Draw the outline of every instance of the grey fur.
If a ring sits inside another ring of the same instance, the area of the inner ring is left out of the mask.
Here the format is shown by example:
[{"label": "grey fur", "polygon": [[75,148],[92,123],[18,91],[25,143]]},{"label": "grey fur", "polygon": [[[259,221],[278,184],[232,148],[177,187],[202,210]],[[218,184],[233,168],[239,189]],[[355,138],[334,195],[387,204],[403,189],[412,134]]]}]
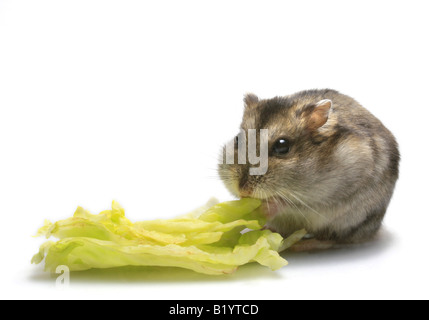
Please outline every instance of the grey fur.
[{"label": "grey fur", "polygon": [[[270,129],[269,151],[278,138],[287,138],[291,143],[290,152],[283,156],[276,156],[270,153],[268,172],[262,176],[249,176],[248,171],[249,165],[219,165],[219,173],[227,188],[237,197],[253,197],[266,200],[265,206],[276,206],[280,208],[267,226],[286,236],[301,228],[305,228],[319,240],[332,240],[338,243],[353,243],[365,241],[373,237],[380,228],[397,180],[400,157],[397,143],[393,135],[380,121],[353,99],[334,90],[327,89],[302,91],[292,95],[265,100],[260,100],[253,94],[247,95],[244,100],[246,105],[241,126],[243,130],[254,129]],[[311,131],[309,119],[313,113],[318,102],[325,99],[331,99],[332,103],[327,122]]]}]

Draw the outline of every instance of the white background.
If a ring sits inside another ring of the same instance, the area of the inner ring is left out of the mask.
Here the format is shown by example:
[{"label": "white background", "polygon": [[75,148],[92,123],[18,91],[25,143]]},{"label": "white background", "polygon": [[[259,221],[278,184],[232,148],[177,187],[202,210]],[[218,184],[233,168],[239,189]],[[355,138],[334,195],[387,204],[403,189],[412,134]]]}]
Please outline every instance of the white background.
[{"label": "white background", "polygon": [[[428,242],[429,214],[427,207],[429,97],[428,93],[429,55],[427,1],[106,1],[0,1],[0,194],[1,198],[0,237],[0,298],[57,298],[206,299],[342,299],[428,298],[429,272]],[[214,195],[222,201],[232,199],[216,176],[217,153],[222,144],[236,134],[241,119],[243,93],[254,92],[264,99],[305,89],[332,87],[355,98],[383,121],[397,137],[402,152],[401,176],[387,215],[382,239],[371,246],[339,251],[285,256],[291,264],[276,273],[256,265],[245,266],[231,276],[210,277],[186,271],[148,269],[146,273],[88,272],[72,276],[69,288],[61,291],[55,287],[55,278],[42,273],[41,266],[30,265],[30,259],[44,240],[31,237],[45,219],[56,220],[70,217],[79,204],[95,213],[108,208],[114,198],[123,204],[131,221],[173,217],[197,207]]]}]

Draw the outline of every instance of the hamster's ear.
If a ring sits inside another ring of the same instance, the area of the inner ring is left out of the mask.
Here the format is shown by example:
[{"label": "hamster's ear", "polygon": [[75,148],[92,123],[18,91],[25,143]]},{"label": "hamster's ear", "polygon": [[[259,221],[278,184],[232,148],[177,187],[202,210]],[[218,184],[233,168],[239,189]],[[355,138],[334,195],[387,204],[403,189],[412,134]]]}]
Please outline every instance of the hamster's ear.
[{"label": "hamster's ear", "polygon": [[326,99],[318,102],[313,109],[309,117],[308,122],[308,129],[311,130],[315,130],[319,128],[324,125],[327,121],[328,120],[330,111],[332,107],[332,101],[328,99]]},{"label": "hamster's ear", "polygon": [[246,108],[250,108],[254,107],[259,103],[259,99],[256,95],[252,93],[249,93],[244,96],[244,103]]}]

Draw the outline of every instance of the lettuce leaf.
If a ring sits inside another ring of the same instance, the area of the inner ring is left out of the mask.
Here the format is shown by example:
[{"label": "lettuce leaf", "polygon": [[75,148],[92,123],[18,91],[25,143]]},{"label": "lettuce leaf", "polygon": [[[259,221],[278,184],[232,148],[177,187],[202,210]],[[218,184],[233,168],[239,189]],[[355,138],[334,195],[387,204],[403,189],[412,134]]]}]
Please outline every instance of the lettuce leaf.
[{"label": "lettuce leaf", "polygon": [[243,199],[221,203],[211,205],[175,219],[145,221],[133,223],[125,217],[125,211],[117,202],[113,201],[111,210],[107,210],[95,215],[79,207],[71,218],[53,223],[46,221],[44,226],[38,230],[38,235],[58,238],[58,242],[48,241],[41,246],[39,252],[32,258],[32,263],[38,264],[45,260],[45,271],[55,272],[58,265],[65,265],[72,271],[80,271],[95,268],[108,268],[126,266],[164,266],[186,268],[204,274],[215,275],[232,273],[240,266],[253,261],[276,270],[288,264],[279,254],[277,250],[292,245],[300,239],[299,235],[286,243],[281,236],[268,230],[260,230],[266,222],[264,217],[259,211],[261,201],[254,199]]}]

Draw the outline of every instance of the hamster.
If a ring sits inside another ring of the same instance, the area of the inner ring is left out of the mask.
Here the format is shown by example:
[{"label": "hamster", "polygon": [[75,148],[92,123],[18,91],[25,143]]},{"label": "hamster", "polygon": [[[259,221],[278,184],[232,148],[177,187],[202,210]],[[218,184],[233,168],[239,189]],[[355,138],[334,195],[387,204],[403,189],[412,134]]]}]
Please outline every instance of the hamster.
[{"label": "hamster", "polygon": [[[268,129],[268,166],[265,174],[257,175],[249,175],[249,168],[254,167],[250,162],[229,164],[219,163],[218,172],[227,189],[235,196],[239,198],[247,197],[261,199],[263,211],[269,219],[266,227],[281,234],[286,237],[296,231],[305,228],[313,239],[312,246],[304,246],[304,250],[329,247],[336,244],[348,244],[361,243],[372,239],[380,229],[398,177],[400,157],[397,143],[393,135],[378,119],[351,97],[330,89],[302,91],[291,95],[262,100],[253,94],[247,94],[244,99],[245,107],[241,127],[242,132],[246,132],[250,129]],[[236,137],[234,152],[236,157],[238,150]],[[227,151],[224,146],[223,155]]]}]

